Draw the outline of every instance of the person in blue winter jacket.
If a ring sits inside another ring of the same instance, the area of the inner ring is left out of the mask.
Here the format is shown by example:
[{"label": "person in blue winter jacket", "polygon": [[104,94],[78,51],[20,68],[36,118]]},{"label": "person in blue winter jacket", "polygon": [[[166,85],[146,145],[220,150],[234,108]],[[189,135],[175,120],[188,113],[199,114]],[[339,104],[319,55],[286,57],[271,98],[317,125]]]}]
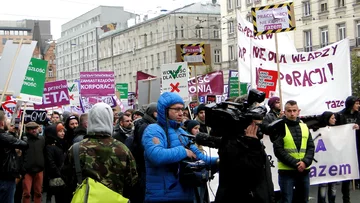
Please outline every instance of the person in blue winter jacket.
[{"label": "person in blue winter jacket", "polygon": [[209,165],[217,163],[219,157],[209,157],[202,153],[194,144],[190,144],[190,148],[184,148],[189,145],[190,140],[181,134],[188,134],[181,128],[184,108],[184,103],[182,99],[177,93],[165,92],[159,97],[157,105],[157,123],[149,125],[145,130],[143,135],[142,142],[144,149],[146,172],[146,188],[145,203],[165,203],[169,202],[174,203],[193,203],[195,198],[194,188],[181,185],[178,177],[175,173],[179,170],[176,167],[180,161],[187,158],[198,159],[202,160]]}]

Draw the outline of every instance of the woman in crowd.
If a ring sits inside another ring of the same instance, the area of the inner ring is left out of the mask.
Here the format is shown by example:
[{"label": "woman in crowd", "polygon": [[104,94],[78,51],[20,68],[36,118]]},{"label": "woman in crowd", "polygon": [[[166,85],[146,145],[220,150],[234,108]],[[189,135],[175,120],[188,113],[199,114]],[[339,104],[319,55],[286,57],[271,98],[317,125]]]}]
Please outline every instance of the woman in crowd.
[{"label": "woman in crowd", "polygon": [[[326,196],[328,196],[328,202],[331,203],[335,203],[336,195],[336,183],[327,183],[323,184],[320,184],[318,188],[318,203],[326,203]],[[331,112],[327,111],[325,111],[321,116],[320,118],[321,126],[334,126],[336,122],[335,114]]]},{"label": "woman in crowd", "polygon": [[61,167],[63,166],[66,154],[66,146],[64,138],[65,134],[65,128],[62,123],[58,123],[50,126],[46,128],[45,132],[46,148],[45,146],[46,166],[48,176],[48,180],[44,180],[49,182],[49,186],[48,193],[50,198],[47,198],[47,202],[51,202],[51,197],[53,194],[55,197],[56,203],[60,203],[67,202],[66,197],[64,190],[66,186],[61,176]]}]

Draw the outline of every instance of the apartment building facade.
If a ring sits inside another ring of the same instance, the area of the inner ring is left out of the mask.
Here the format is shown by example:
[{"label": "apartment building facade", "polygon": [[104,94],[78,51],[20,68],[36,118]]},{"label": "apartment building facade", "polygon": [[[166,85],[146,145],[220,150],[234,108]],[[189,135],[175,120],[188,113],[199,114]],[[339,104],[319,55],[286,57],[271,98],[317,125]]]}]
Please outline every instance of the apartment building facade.
[{"label": "apartment building facade", "polygon": [[123,7],[100,6],[62,25],[62,29],[61,38],[57,40],[56,49],[56,62],[57,66],[56,75],[58,80],[67,79],[70,83],[79,78],[79,73],[82,71],[98,71],[98,60],[97,44],[98,36],[104,32],[101,27],[108,24],[115,24],[118,29],[123,29],[127,28],[127,20],[135,16],[135,14],[125,11]]},{"label": "apartment building facade", "polygon": [[135,91],[136,81],[136,71],[142,71],[157,76],[161,76],[160,67],[162,64],[173,63],[177,61],[176,50],[176,44],[195,44],[199,43],[210,44],[211,64],[210,66],[212,70],[219,70],[221,67],[221,41],[220,30],[221,24],[220,5],[208,3],[194,3],[175,10],[147,20],[121,31],[111,31],[100,36],[99,43],[99,64],[100,70],[107,71],[115,71],[116,82],[129,83],[129,91]]},{"label": "apartment building facade", "polygon": [[319,1],[311,0],[305,0],[295,5],[296,27],[296,36],[302,36],[294,38],[295,45],[298,51],[312,51],[328,45],[346,38],[350,39],[350,48],[360,47],[360,0],[323,0]]}]

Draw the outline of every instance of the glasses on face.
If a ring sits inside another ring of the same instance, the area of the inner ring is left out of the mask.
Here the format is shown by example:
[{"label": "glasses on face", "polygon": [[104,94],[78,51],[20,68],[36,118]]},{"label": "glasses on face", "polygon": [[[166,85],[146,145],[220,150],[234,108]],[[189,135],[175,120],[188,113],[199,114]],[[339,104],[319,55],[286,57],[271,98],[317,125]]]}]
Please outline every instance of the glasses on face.
[{"label": "glasses on face", "polygon": [[186,109],[182,107],[177,107],[179,108],[168,108],[175,111],[176,112],[182,111],[182,112]]}]

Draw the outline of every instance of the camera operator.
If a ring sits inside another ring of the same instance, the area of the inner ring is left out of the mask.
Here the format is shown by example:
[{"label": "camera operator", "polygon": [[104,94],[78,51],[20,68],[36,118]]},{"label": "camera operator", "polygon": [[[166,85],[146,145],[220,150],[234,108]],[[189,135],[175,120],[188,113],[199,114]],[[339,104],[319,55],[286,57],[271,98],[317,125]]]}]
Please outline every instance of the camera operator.
[{"label": "camera operator", "polygon": [[[212,136],[221,137],[221,141],[218,152],[220,161],[219,168],[219,185],[215,199],[215,203],[239,202],[250,203],[270,203],[274,202],[274,190],[271,176],[270,163],[265,152],[264,147],[261,141],[262,135],[258,127],[267,110],[263,107],[254,105],[255,102],[250,101],[253,93],[258,94],[262,94],[264,98],[257,102],[261,102],[265,99],[265,94],[252,89],[246,102],[246,97],[235,100],[243,104],[237,104],[233,103],[227,108],[222,107],[215,109],[209,110],[207,113],[211,128],[212,126],[211,139],[215,139]],[[247,102],[249,108],[243,108],[239,116],[231,105],[239,105],[245,107]],[[257,118],[247,115],[252,112],[258,113]],[[235,122],[226,115],[230,115],[237,121]],[[219,123],[220,120],[225,123]]]}]

